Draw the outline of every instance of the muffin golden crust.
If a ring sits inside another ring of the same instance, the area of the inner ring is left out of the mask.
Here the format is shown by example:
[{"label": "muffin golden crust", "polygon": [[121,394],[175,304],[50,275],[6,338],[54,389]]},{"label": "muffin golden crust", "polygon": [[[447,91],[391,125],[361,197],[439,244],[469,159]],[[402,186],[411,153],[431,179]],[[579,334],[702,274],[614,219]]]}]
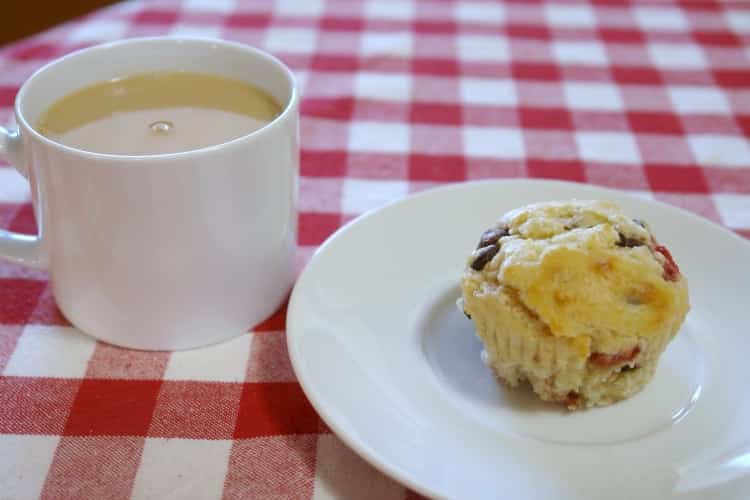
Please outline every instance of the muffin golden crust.
[{"label": "muffin golden crust", "polygon": [[500,379],[513,386],[526,379],[542,400],[561,402],[571,409],[607,405],[638,392],[653,376],[659,356],[679,329],[689,308],[687,283],[666,248],[658,244],[645,223],[628,217],[611,201],[573,201],[532,204],[506,213],[497,224],[482,234],[478,245],[469,258],[461,281],[464,312],[474,321],[478,335],[484,344],[483,358]]}]

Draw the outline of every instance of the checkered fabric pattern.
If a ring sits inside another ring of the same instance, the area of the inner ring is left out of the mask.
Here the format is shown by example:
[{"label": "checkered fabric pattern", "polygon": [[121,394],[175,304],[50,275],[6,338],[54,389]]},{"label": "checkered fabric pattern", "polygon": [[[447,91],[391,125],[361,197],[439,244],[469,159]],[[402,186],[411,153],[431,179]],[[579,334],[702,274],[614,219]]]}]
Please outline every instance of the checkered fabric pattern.
[{"label": "checkered fabric pattern", "polygon": [[[702,1],[538,1],[338,0],[158,0],[126,2],[0,50],[0,123],[11,121],[11,106],[19,85],[41,64],[82,46],[120,38],[160,34],[213,36],[255,45],[276,54],[296,72],[302,96],[299,267],[333,230],[363,212],[430,186],[473,179],[509,177],[558,178],[613,187],[686,208],[750,238],[750,3]],[[285,347],[284,309],[242,337],[208,349],[173,353],[128,351],[97,342],[73,329],[57,310],[44,273],[0,263],[0,498],[326,498],[391,499],[416,496],[363,462],[325,427],[297,385]],[[36,232],[27,183],[12,169],[0,165],[0,227],[28,233]]]}]

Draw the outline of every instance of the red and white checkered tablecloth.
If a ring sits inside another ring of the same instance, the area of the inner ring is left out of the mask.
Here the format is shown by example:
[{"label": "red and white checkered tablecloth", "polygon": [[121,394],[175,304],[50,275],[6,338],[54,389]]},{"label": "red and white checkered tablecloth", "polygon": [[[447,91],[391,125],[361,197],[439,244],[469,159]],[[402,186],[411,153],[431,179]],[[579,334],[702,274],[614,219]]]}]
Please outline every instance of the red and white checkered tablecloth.
[{"label": "red and white checkered tablecloth", "polygon": [[[539,1],[346,0],[134,0],[0,49],[0,123],[10,121],[13,98],[20,84],[40,65],[79,47],[120,38],[160,34],[201,35],[225,38],[261,47],[279,56],[296,72],[302,92],[299,266],[336,227],[366,210],[437,184],[492,177],[553,177],[608,186],[682,206],[750,238],[750,3],[703,1]],[[325,427],[296,383],[285,346],[284,310],[238,339],[210,348],[178,353],[129,351],[94,341],[70,326],[56,308],[44,273],[0,263],[0,498],[327,498],[392,499],[415,496],[362,461]],[[9,167],[0,166],[0,227],[31,233],[36,231],[26,182]]]}]

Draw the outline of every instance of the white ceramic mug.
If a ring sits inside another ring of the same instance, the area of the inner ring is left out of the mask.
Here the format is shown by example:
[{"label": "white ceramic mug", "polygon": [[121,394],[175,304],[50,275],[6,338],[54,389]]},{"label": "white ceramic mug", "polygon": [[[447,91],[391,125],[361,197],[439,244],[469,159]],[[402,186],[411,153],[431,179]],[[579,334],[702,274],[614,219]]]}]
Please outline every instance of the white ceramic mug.
[{"label": "white ceramic mug", "polygon": [[[0,256],[27,266],[48,269],[57,305],[70,322],[88,334],[115,345],[152,350],[184,349],[214,343],[240,334],[270,315],[283,302],[291,286],[296,238],[296,202],[299,164],[298,127],[298,96],[291,71],[276,58],[250,47],[219,40],[158,37],[126,40],[89,48],[65,56],[41,68],[21,87],[15,102],[16,131],[0,128],[0,154],[29,179],[39,234],[32,236],[0,231]],[[282,105],[283,113],[258,131],[223,144],[186,152],[145,156],[126,156],[93,153],[71,148],[44,137],[33,126],[40,114],[58,99],[83,86],[135,73],[182,70],[220,75],[250,82],[268,91]]]}]

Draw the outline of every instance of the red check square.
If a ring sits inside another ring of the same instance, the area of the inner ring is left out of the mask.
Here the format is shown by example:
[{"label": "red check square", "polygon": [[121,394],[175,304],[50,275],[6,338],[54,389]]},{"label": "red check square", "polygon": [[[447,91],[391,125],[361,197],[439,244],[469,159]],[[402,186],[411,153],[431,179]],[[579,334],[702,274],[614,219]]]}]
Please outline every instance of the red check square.
[{"label": "red check square", "polygon": [[413,181],[427,181],[450,182],[462,181],[466,179],[466,159],[462,156],[454,156],[440,155],[442,156],[413,154],[410,156],[409,175],[409,179]]},{"label": "red check square", "polygon": [[43,281],[22,279],[20,278],[7,278],[5,279],[0,279],[0,321],[5,324],[24,324],[32,314],[38,303],[42,294],[48,284]]},{"label": "red check square", "polygon": [[251,13],[239,12],[231,15],[226,19],[226,28],[242,28],[246,29],[251,28],[266,28],[269,24],[271,15],[263,13]]},{"label": "red check square", "polygon": [[586,178],[584,169],[581,163],[576,161],[550,161],[529,159],[527,163],[527,170],[530,177],[537,178],[559,179],[564,180],[580,182],[585,182]]},{"label": "red check square", "polygon": [[236,439],[295,434],[303,434],[316,433],[318,428],[318,417],[297,383],[246,383],[243,389],[234,437]]},{"label": "red check square", "polygon": [[559,67],[555,64],[543,63],[523,63],[517,62],[512,64],[511,68],[512,76],[517,80],[524,80],[561,81],[561,72]]},{"label": "red check square", "polygon": [[323,118],[349,120],[353,116],[354,104],[354,99],[351,97],[339,97],[335,98],[306,98],[301,105],[301,113],[306,116],[313,116]]},{"label": "red check square", "polygon": [[321,245],[332,233],[338,229],[341,224],[341,218],[339,214],[321,213],[300,213],[298,217],[299,222],[298,237],[298,241],[300,245]]},{"label": "red check square", "polygon": [[743,42],[737,35],[729,31],[694,31],[692,34],[693,38],[701,45],[714,45],[736,47],[742,46]]},{"label": "red check square", "polygon": [[639,44],[644,42],[645,38],[643,32],[637,29],[619,28],[599,28],[598,33],[600,39],[606,42],[621,43],[630,43]]},{"label": "red check square", "polygon": [[425,34],[437,34],[452,35],[456,33],[456,26],[455,22],[447,21],[417,20],[412,24],[414,32]]},{"label": "red check square", "polygon": [[746,136],[744,137],[750,138],[750,115],[745,115],[736,117],[736,121],[742,130],[742,133]]},{"label": "red check square", "polygon": [[59,45],[53,43],[39,42],[32,41],[32,42],[21,43],[20,45],[11,49],[8,56],[13,59],[22,61],[29,60],[50,60],[57,56],[60,52],[60,48]]},{"label": "red check square", "polygon": [[157,380],[119,380],[83,379],[64,430],[64,435],[75,436],[109,435],[132,436],[145,436],[148,430],[156,402],[159,389],[162,382]]},{"label": "red check square", "polygon": [[18,88],[17,86],[0,86],[0,107],[12,107],[13,105]]},{"label": "red check square", "polygon": [[358,57],[345,55],[319,54],[315,54],[310,61],[310,69],[318,71],[338,71],[355,72],[359,66],[359,61]]},{"label": "red check square", "polygon": [[614,80],[620,84],[645,84],[660,85],[663,83],[663,79],[659,71],[648,67],[612,67],[611,70]]},{"label": "red check square", "polygon": [[709,193],[710,190],[702,169],[692,166],[648,165],[646,164],[645,169],[651,189],[655,191],[692,193]]},{"label": "red check square", "polygon": [[454,59],[432,58],[416,58],[412,60],[412,70],[414,73],[425,74],[451,76],[458,76],[461,72],[457,63]]},{"label": "red check square", "polygon": [[285,301],[274,313],[262,322],[250,329],[254,332],[262,332],[279,331],[285,329],[285,323],[288,305],[288,301]]},{"label": "red check square", "polygon": [[571,113],[567,110],[563,109],[545,108],[538,108],[524,107],[519,109],[521,125],[525,128],[536,129],[549,129],[568,130],[573,128]]},{"label": "red check square", "polygon": [[674,114],[654,112],[631,112],[627,113],[627,117],[630,127],[634,132],[647,133],[670,134],[684,134],[684,129],[678,117]]},{"label": "red check square", "polygon": [[148,24],[171,25],[177,21],[178,17],[178,11],[174,9],[143,9],[136,14],[133,19],[134,23],[139,24]]},{"label": "red check square", "polygon": [[347,165],[347,154],[343,151],[321,151],[307,150],[303,149],[301,153],[301,175],[309,177],[344,177]]},{"label": "red check square", "polygon": [[550,29],[547,26],[539,24],[530,24],[510,23],[506,25],[505,30],[508,36],[515,38],[528,38],[546,40],[551,39]]},{"label": "red check square", "polygon": [[461,106],[452,104],[432,103],[414,102],[411,107],[409,119],[413,123],[424,123],[454,125],[460,125],[462,120],[462,111]]},{"label": "red check square", "polygon": [[320,19],[320,27],[322,31],[330,31],[361,32],[364,28],[364,20],[357,18],[335,17],[331,16],[327,16]]},{"label": "red check square", "polygon": [[38,232],[37,225],[33,209],[31,203],[24,203],[16,213],[8,229],[12,231],[28,234],[35,234]]}]

